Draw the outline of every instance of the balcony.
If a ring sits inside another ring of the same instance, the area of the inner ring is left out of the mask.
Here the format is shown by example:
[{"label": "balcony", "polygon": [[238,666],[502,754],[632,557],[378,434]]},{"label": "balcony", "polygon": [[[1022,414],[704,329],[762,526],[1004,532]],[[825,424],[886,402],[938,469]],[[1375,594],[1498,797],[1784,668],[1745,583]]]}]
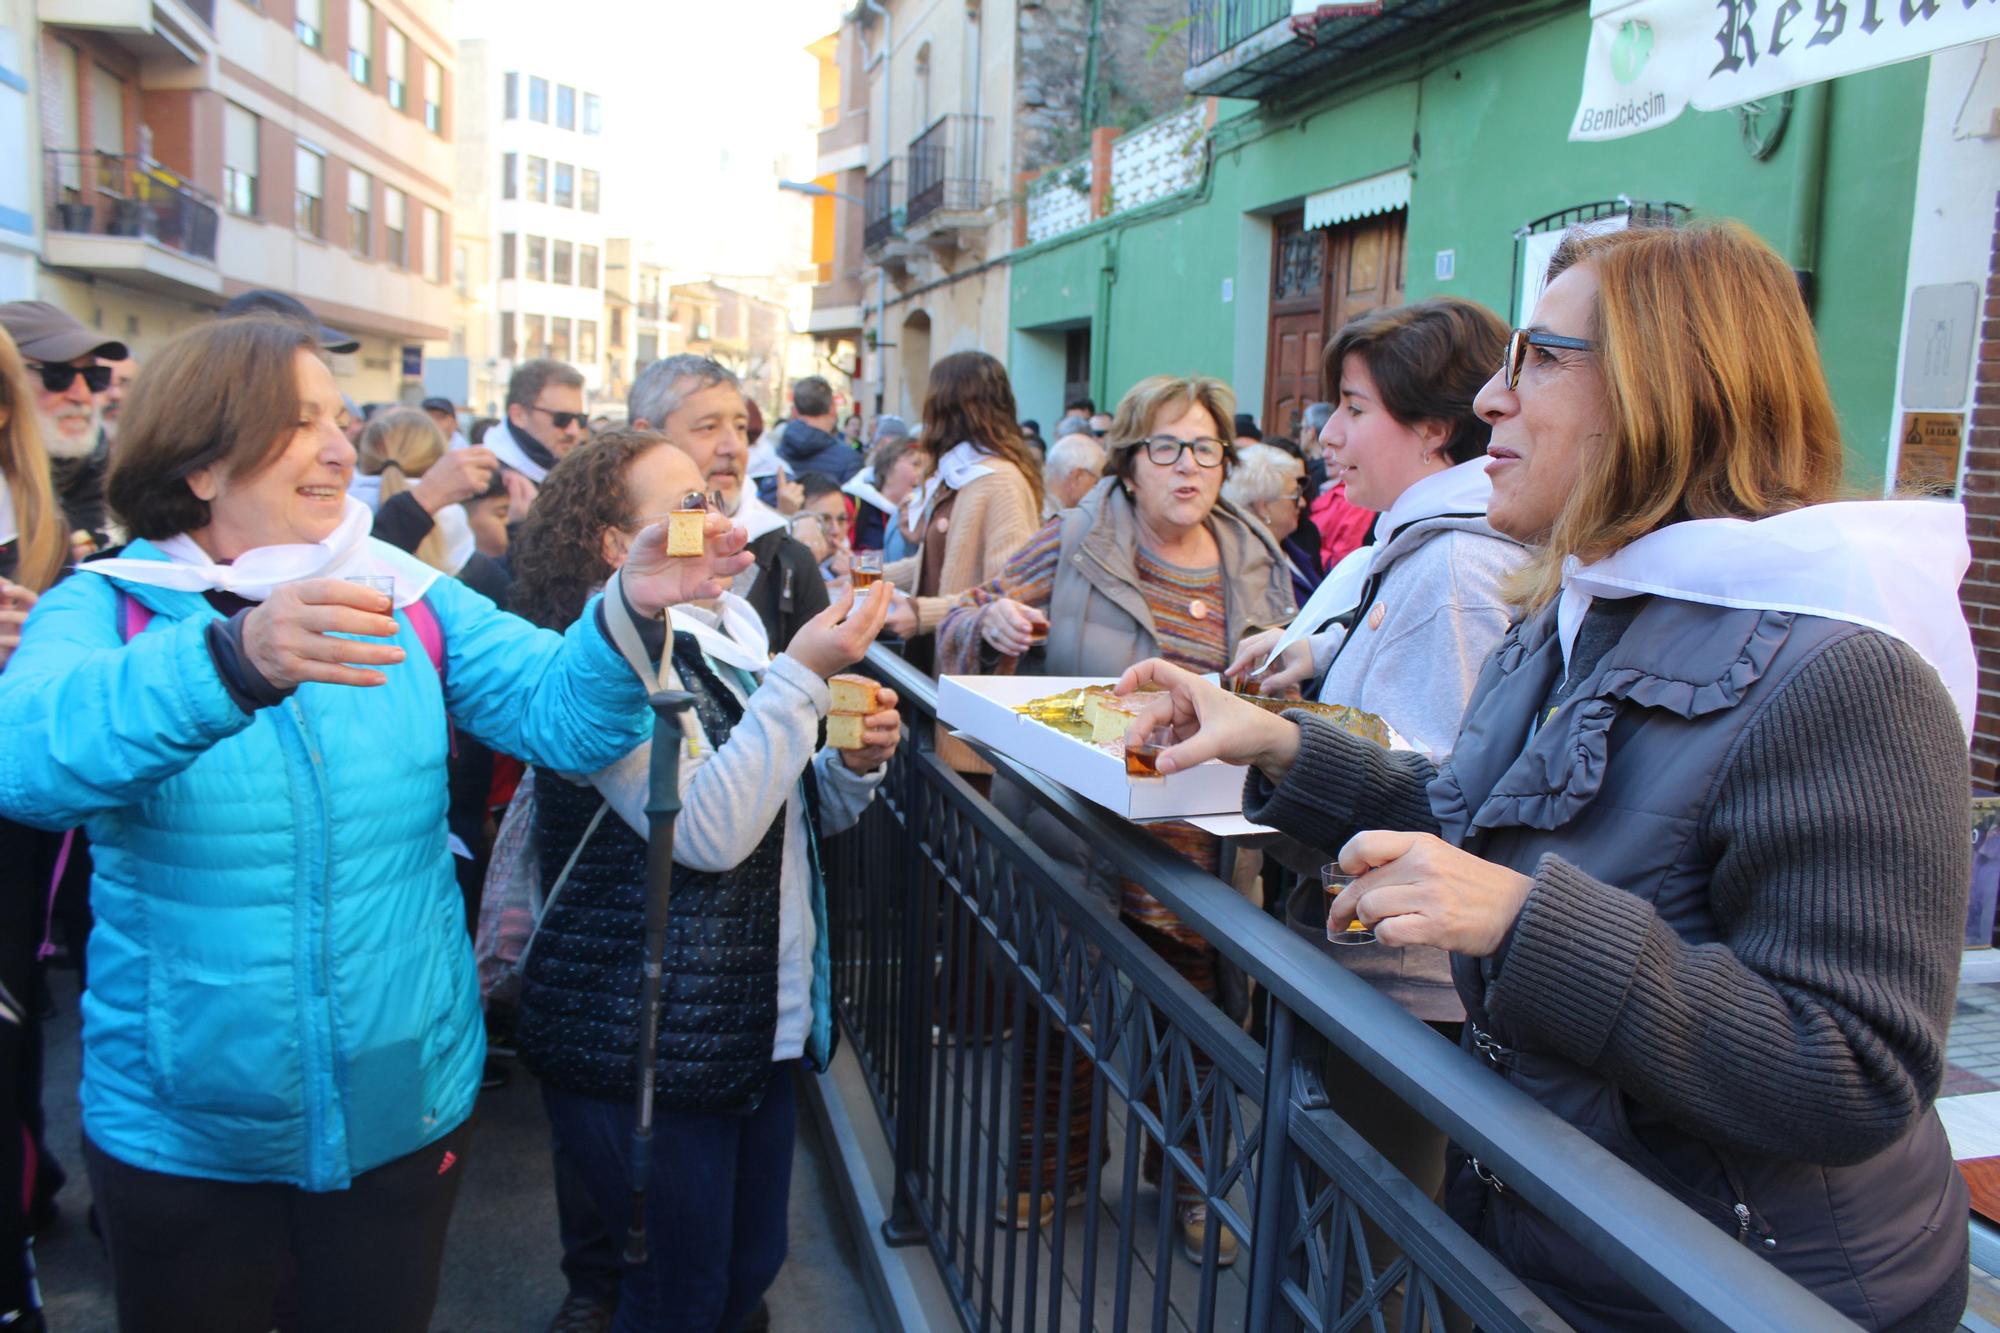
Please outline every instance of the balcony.
[{"label": "balcony", "polygon": [[872,253],[902,233],[903,221],[895,206],[896,182],[896,163],[890,162],[870,173],[866,179],[864,194],[864,248]]},{"label": "balcony", "polygon": [[181,65],[199,65],[215,45],[214,18],[215,0],[39,0],[36,12],[44,25],[97,33],[117,43],[141,61]]},{"label": "balcony", "polygon": [[840,116],[838,120],[818,132],[815,175],[820,176],[853,169],[865,169],[869,164],[869,149],[868,142],[869,116],[866,111],[850,111]]},{"label": "balcony", "polygon": [[941,118],[909,145],[908,168],[909,187],[905,212],[905,235],[912,241],[929,245],[942,262],[961,250],[981,248],[981,236],[989,220],[985,212],[992,199],[989,185],[982,175],[983,149],[990,130],[990,119],[949,114]]},{"label": "balcony", "polygon": [[1345,83],[1419,47],[1433,45],[1447,30],[1492,8],[1478,0],[1382,0],[1378,3],[1320,4],[1318,16],[1293,16],[1290,0],[1189,0],[1188,61],[1183,85],[1191,95],[1265,99],[1296,88],[1305,80],[1317,93]]},{"label": "balcony", "polygon": [[222,285],[216,263],[219,214],[213,200],[161,166],[133,157],[72,150],[45,151],[46,261],[53,266],[92,271],[135,285],[176,295],[219,293]]},{"label": "balcony", "polygon": [[636,303],[635,307],[637,318],[642,321],[657,322],[662,318],[662,304],[657,300],[643,300]]}]

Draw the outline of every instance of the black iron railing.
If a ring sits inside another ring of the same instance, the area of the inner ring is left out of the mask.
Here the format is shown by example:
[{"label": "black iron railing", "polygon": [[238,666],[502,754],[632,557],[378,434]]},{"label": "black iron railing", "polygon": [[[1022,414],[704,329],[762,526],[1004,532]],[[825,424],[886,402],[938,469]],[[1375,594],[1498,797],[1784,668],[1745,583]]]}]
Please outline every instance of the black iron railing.
[{"label": "black iron railing", "polygon": [[[890,1242],[926,1245],[967,1329],[1384,1329],[1383,1310],[1403,1306],[1403,1329],[1443,1329],[1453,1308],[1488,1330],[1560,1329],[1561,1321],[1328,1107],[1318,1077],[1329,1041],[1687,1328],[1788,1330],[1834,1326],[1832,1310],[1221,883],[1136,827],[997,757],[998,806],[932,751],[936,695],[929,679],[877,647],[864,668],[897,690],[909,734],[861,827],[828,845],[834,1000],[895,1156]],[[1083,839],[1253,977],[1268,1007],[1260,1045],[1115,918],[1078,874],[1043,851],[1051,828]],[[1205,1245],[1189,1255],[1175,1224],[1176,1198],[1208,1207]],[[1403,1251],[1393,1262],[1371,1247],[1366,1220]],[[1222,1263],[1225,1230],[1241,1250],[1233,1267]]]},{"label": "black iron railing", "polygon": [[1289,17],[1291,12],[1290,0],[1190,0],[1189,50],[1188,61],[1190,67],[1202,64],[1258,32]]},{"label": "black iron railing", "polygon": [[160,166],[135,157],[85,151],[49,150],[45,151],[45,192],[48,230],[59,233],[139,237],[194,258],[215,261],[219,214],[212,199]]},{"label": "black iron railing", "polygon": [[906,225],[911,226],[939,211],[967,211],[984,209],[990,193],[982,175],[982,151],[987,130],[987,118],[949,114],[941,118],[909,145]]},{"label": "black iron railing", "polygon": [[891,161],[867,176],[864,191],[864,247],[872,249],[901,233],[903,221],[897,210],[895,201],[897,164]]}]

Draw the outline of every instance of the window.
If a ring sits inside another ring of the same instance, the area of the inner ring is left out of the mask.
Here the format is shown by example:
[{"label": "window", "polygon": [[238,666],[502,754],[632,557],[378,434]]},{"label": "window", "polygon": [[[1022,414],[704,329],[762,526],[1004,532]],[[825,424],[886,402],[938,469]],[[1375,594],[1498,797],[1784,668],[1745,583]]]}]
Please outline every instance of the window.
[{"label": "window", "polygon": [[576,327],[578,363],[586,365],[593,364],[597,358],[597,326],[595,321],[587,320],[579,320]]},{"label": "window", "polygon": [[512,311],[503,311],[500,316],[500,354],[502,358],[511,359],[516,356],[515,328],[516,318]]},{"label": "window", "polygon": [[571,319],[567,317],[551,317],[550,322],[550,335],[548,355],[555,360],[568,363],[571,359]]},{"label": "window", "polygon": [[370,84],[372,76],[374,17],[373,10],[366,0],[349,0],[349,23],[347,61],[349,74],[355,82],[365,86]]},{"label": "window", "polygon": [[[455,294],[463,298],[469,296],[470,277],[469,272],[469,253],[464,245],[457,245],[453,247],[452,265],[453,281]],[[454,354],[462,355],[462,350]],[[463,336],[462,329],[459,336]]]},{"label": "window", "polygon": [[442,66],[434,60],[426,58],[424,62],[424,91],[423,118],[426,128],[433,133],[441,133],[442,121],[443,74]]},{"label": "window", "polygon": [[571,164],[558,162],[554,168],[554,194],[553,201],[556,206],[567,208],[574,206],[574,169]]},{"label": "window", "polygon": [[601,102],[596,94],[584,93],[583,98],[583,132],[588,135],[601,135]]},{"label": "window", "polygon": [[572,241],[558,239],[553,242],[552,248],[550,281],[564,285],[573,285],[573,265],[574,247]]},{"label": "window", "polygon": [[597,247],[585,245],[579,247],[578,285],[595,290],[599,285],[599,253]]},{"label": "window", "polygon": [[531,314],[522,316],[523,334],[522,357],[533,359],[545,356],[547,352],[545,333],[545,317]]},{"label": "window", "polygon": [[90,66],[91,79],[92,145],[98,153],[113,156],[122,156],[126,150],[124,81],[100,64]]},{"label": "window", "polygon": [[541,123],[547,123],[549,119],[549,83],[544,79],[531,76],[529,80],[529,107],[528,118]]},{"label": "window", "polygon": [[516,260],[517,238],[516,233],[502,233],[500,237],[500,278],[505,279],[513,279],[516,275]]},{"label": "window", "polygon": [[301,43],[315,50],[323,50],[324,7],[323,0],[297,0],[294,19],[295,34]]},{"label": "window", "polygon": [[407,266],[407,196],[397,189],[387,189],[384,194],[385,238],[385,259],[395,267],[402,268]]},{"label": "window", "polygon": [[517,198],[517,173],[518,159],[516,153],[503,153],[501,198],[509,200]]},{"label": "window", "polygon": [[610,307],[609,312],[610,316],[609,333],[610,342],[613,347],[622,347],[624,342],[623,308],[615,305]]},{"label": "window", "polygon": [[519,73],[509,72],[503,75],[503,119],[511,120],[518,118],[519,100]]},{"label": "window", "polygon": [[600,190],[600,177],[596,170],[586,168],[581,170],[580,195],[580,205],[583,211],[591,213],[599,212]]},{"label": "window", "polygon": [[538,156],[529,156],[526,160],[526,198],[538,202],[548,202],[548,163],[546,159]]},{"label": "window", "polygon": [[636,365],[648,365],[659,358],[659,338],[657,332],[639,332],[636,341]]},{"label": "window", "polygon": [[408,39],[399,29],[391,26],[387,29],[385,56],[386,90],[387,100],[394,109],[406,111],[408,102]]},{"label": "window", "polygon": [[323,236],[323,207],[325,159],[322,153],[301,143],[295,150],[295,226],[300,232],[316,237]]},{"label": "window", "polygon": [[444,279],[443,265],[443,213],[435,207],[423,207],[423,220],[422,273],[426,281],[433,283],[442,283]]},{"label": "window", "polygon": [[576,90],[568,86],[558,85],[556,91],[556,105],[555,122],[557,129],[572,130],[576,129]]},{"label": "window", "polygon": [[547,280],[547,238],[532,235],[525,237],[525,253],[524,276],[530,280]]},{"label": "window", "polygon": [[373,252],[373,226],[372,205],[374,181],[367,173],[350,167],[347,204],[349,247],[354,256],[366,259],[371,257]]},{"label": "window", "polygon": [[255,217],[258,212],[258,182],[261,142],[261,122],[256,115],[237,105],[225,103],[225,138],[224,201],[229,212],[240,216]]}]

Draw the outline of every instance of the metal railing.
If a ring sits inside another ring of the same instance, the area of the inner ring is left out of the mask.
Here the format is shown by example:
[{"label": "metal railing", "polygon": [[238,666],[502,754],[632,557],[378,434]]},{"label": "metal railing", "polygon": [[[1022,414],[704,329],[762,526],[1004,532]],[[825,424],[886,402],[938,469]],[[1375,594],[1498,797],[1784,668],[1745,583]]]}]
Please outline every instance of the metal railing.
[{"label": "metal railing", "polygon": [[867,175],[864,190],[864,247],[872,249],[901,233],[903,220],[897,211],[895,201],[896,163],[888,163]]},{"label": "metal railing", "polygon": [[911,226],[939,211],[966,211],[984,209],[990,192],[982,176],[982,149],[986,134],[986,118],[955,114],[943,116],[909,145],[906,226]]},{"label": "metal railing", "polygon": [[1266,28],[1289,18],[1291,11],[1289,0],[1189,0],[1188,65],[1192,67],[1202,64]]},{"label": "metal railing", "polygon": [[163,168],[136,157],[75,150],[45,150],[45,192],[48,229],[53,232],[143,238],[171,250],[211,263],[216,259],[218,213],[213,200]]},{"label": "metal railing", "polygon": [[[1318,1074],[1329,1041],[1686,1328],[1797,1330],[1838,1324],[1826,1305],[1156,838],[996,755],[1000,808],[934,753],[935,691],[931,680],[878,646],[863,668],[897,690],[909,735],[860,827],[827,845],[834,1002],[894,1154],[890,1243],[926,1246],[966,1329],[1382,1329],[1400,1306],[1404,1330],[1439,1329],[1465,1315],[1486,1330],[1550,1330],[1564,1323],[1327,1106]],[[1256,981],[1269,1015],[1261,1046],[1203,996],[1045,849],[1052,835],[1080,837]],[[1206,1204],[1210,1224],[1201,1250],[1186,1253],[1176,1226],[1177,1201]],[[1393,1261],[1371,1247],[1366,1221],[1402,1251]],[[1241,1247],[1233,1267],[1221,1257],[1225,1229]]]}]

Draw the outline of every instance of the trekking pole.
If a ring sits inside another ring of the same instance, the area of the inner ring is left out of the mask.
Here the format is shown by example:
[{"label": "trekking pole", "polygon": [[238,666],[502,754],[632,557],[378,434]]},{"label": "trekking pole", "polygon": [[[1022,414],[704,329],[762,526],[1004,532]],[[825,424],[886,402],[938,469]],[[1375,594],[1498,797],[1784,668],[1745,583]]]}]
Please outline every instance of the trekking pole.
[{"label": "trekking pole", "polygon": [[682,735],[680,716],[695,704],[692,694],[678,691],[660,691],[649,696],[655,717],[649,772],[647,880],[644,962],[641,987],[637,1117],[631,1149],[632,1206],[624,1257],[628,1264],[644,1264],[647,1258],[645,1211],[652,1156],[654,1097],[658,1060],[659,1002],[663,981],[663,961],[668,927],[675,818],[683,807],[677,791]]}]

